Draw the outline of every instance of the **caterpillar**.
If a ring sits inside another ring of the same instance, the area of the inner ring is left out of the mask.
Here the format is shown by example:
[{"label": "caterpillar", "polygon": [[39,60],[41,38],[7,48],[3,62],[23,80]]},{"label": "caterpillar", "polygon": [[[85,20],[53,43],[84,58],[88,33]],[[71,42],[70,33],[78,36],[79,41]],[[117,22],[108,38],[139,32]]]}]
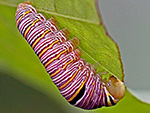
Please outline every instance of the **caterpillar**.
[{"label": "caterpillar", "polygon": [[85,59],[80,59],[81,51],[77,48],[79,44],[79,39],[76,37],[70,40],[67,40],[69,36],[69,31],[65,28],[59,31],[56,20],[53,16],[48,21],[41,13],[37,13],[36,9],[32,6],[30,2],[25,2],[18,5],[15,17],[16,17],[16,21],[17,27],[30,46],[31,46],[35,53],[39,58],[41,62],[44,66],[47,72],[50,76],[55,85],[57,86],[62,96],[71,104],[78,107],[85,109],[94,109],[99,108],[103,106],[111,106],[115,105],[118,101],[124,97],[125,93],[125,87],[122,81],[113,76],[114,75],[110,76],[108,80],[102,80],[102,78],[89,63],[85,63]]}]

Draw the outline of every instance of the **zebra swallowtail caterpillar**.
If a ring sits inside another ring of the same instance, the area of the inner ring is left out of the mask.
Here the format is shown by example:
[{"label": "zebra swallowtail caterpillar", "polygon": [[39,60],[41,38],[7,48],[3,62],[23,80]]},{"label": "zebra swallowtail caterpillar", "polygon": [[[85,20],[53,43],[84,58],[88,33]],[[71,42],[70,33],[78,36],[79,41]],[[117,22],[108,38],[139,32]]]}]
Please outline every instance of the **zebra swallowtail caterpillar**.
[{"label": "zebra swallowtail caterpillar", "polygon": [[37,13],[36,9],[32,6],[30,2],[25,2],[20,4],[19,3],[16,13],[16,19],[17,27],[20,32],[30,45],[44,66],[47,72],[50,76],[52,80],[58,88],[63,97],[71,104],[78,107],[85,109],[92,109],[99,108],[103,106],[111,106],[116,104],[119,100],[123,98],[125,93],[125,89],[124,84],[120,80],[113,76],[110,76],[109,80],[105,81],[97,74],[96,74],[95,70],[89,63],[85,63],[85,59],[80,59],[81,53],[80,49],[76,49],[79,44],[78,38],[74,38],[67,41],[67,39],[69,36],[69,31],[65,28],[61,30],[58,29],[55,18],[51,17],[48,21],[41,13]]}]

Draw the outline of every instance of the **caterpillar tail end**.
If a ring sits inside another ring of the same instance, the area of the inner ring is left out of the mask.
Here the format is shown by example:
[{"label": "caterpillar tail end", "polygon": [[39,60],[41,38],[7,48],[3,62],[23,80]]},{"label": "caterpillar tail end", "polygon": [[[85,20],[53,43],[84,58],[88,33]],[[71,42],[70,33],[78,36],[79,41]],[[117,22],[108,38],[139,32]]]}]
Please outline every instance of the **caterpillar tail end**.
[{"label": "caterpillar tail end", "polygon": [[124,83],[120,80],[113,76],[111,76],[108,81],[105,82],[106,86],[107,89],[112,96],[117,100],[121,100],[125,95],[125,87]]}]

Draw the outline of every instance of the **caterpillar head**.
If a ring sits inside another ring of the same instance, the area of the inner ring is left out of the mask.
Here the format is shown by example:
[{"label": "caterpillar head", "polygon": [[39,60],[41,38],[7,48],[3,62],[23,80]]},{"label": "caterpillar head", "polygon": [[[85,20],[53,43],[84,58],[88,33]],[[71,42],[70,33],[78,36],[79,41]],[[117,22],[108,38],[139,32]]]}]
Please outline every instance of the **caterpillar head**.
[{"label": "caterpillar head", "polygon": [[124,83],[115,77],[113,76],[111,76],[108,81],[105,82],[106,86],[106,87],[109,92],[115,99],[119,100],[123,98],[125,94],[125,88]]}]

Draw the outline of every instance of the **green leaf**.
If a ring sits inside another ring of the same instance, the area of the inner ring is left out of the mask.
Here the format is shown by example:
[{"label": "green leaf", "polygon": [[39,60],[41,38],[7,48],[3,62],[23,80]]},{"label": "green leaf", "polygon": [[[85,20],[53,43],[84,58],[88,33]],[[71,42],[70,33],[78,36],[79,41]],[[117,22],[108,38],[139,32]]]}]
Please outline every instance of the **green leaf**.
[{"label": "green leaf", "polygon": [[[47,18],[47,19],[51,17],[52,16],[54,16],[58,22],[58,25],[60,29],[65,28],[69,29],[71,38],[76,36],[80,39],[80,43],[79,48],[81,49],[82,53],[82,58],[86,59],[86,61],[92,63],[90,64],[95,64],[99,62],[98,71],[103,70],[104,70],[117,77],[122,80],[123,80],[124,76],[123,75],[122,65],[120,60],[119,51],[116,45],[108,36],[105,31],[104,27],[101,23],[97,13],[96,10],[94,2],[89,1],[91,0],[86,0],[81,2],[76,0],[77,1],[69,1],[65,2],[65,0],[57,0],[55,1],[50,1],[48,2],[44,1],[43,4],[39,1],[32,1],[33,5],[37,8],[37,10],[44,14]],[[15,2],[11,1],[11,3],[7,2],[2,2],[2,3],[13,6],[17,6],[16,1]],[[11,15],[13,19],[9,19],[11,18],[7,17],[9,21],[10,20],[9,24],[15,24],[13,15]],[[14,29],[16,33],[13,35],[20,35],[17,32],[15,25],[12,25],[12,28],[15,27]],[[1,13],[4,14],[0,16],[5,15],[5,11],[4,13],[2,9]],[[67,6],[68,7],[64,7],[64,2]],[[12,11],[13,14],[16,11]],[[15,42],[17,41],[13,38]],[[20,38],[23,36],[19,36]],[[2,6],[1,9],[3,8]],[[18,44],[20,43],[19,41]]]},{"label": "green leaf", "polygon": [[[98,70],[105,70],[122,80],[124,79],[123,71],[118,48],[115,42],[108,36],[104,27],[101,23],[100,19],[97,13],[94,1],[88,0],[76,0],[72,1],[60,0],[31,0],[33,6],[41,13],[45,15],[48,20],[51,16],[55,17],[58,22],[59,29],[65,28],[69,29],[70,33],[70,38],[77,36],[80,40],[80,44],[79,47],[82,52],[82,58],[86,59],[86,61],[92,64],[99,62]],[[45,70],[45,69],[41,64],[39,60],[27,43],[16,28],[15,17],[16,8],[19,3],[24,2],[21,0],[7,0],[3,1],[0,1],[0,31],[1,29],[0,38],[0,70],[8,75],[13,77],[18,80],[19,80],[28,85],[35,88],[50,97],[53,97],[53,100],[48,100],[52,102],[57,101],[62,106],[62,108],[71,110],[79,112],[83,112],[83,110],[79,109],[69,105],[60,95]],[[123,111],[126,112],[130,110],[129,106],[133,106],[133,111],[137,109],[139,112],[141,108],[146,111],[150,111],[149,105],[141,103],[136,99],[127,91],[125,98],[114,107],[98,109],[99,110],[93,110],[93,112],[101,111],[102,112],[113,112],[116,108],[119,112]],[[143,106],[140,108],[136,106]]]}]

